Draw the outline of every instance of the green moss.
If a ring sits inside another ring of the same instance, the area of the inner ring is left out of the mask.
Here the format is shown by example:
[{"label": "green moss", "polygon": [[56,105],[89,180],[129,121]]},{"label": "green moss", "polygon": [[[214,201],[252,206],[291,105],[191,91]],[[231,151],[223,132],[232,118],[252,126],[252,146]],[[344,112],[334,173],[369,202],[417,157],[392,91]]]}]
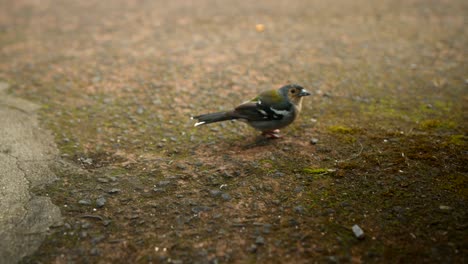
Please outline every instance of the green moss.
[{"label": "green moss", "polygon": [[450,135],[449,143],[458,146],[462,146],[466,145],[467,141],[468,141],[468,137],[467,137],[463,135],[452,135],[451,137]]},{"label": "green moss", "polygon": [[336,125],[337,126],[332,126],[328,127],[328,130],[334,133],[345,134],[352,134],[356,132],[356,130],[355,129],[344,126]]},{"label": "green moss", "polygon": [[466,199],[468,198],[468,178],[464,175],[458,174],[454,174],[456,175],[450,175],[443,179],[443,180],[440,186],[441,188],[455,193]]},{"label": "green moss", "polygon": [[425,130],[430,129],[440,129],[438,128],[447,129],[451,129],[456,127],[456,123],[449,121],[444,121],[436,119],[430,119],[419,122],[419,126],[420,128]]},{"label": "green moss", "polygon": [[310,174],[326,174],[330,172],[330,170],[326,168],[303,168],[303,172]]}]

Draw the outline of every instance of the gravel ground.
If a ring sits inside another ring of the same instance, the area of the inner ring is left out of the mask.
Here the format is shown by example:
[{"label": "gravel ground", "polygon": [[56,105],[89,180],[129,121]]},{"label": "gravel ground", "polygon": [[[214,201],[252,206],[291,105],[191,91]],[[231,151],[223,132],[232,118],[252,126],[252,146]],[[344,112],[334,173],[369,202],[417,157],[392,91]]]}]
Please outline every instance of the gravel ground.
[{"label": "gravel ground", "polygon": [[[8,83],[10,93],[41,105],[41,124],[53,132],[62,158],[53,168],[60,180],[46,187],[36,188],[37,195],[48,195],[61,210],[65,224],[54,228],[36,253],[24,259],[23,263],[103,263],[128,261],[146,263],[225,263],[398,262],[467,263],[467,247],[467,102],[468,70],[466,56],[468,41],[465,22],[468,4],[460,0],[434,1],[364,1],[210,1],[20,1],[0,1],[0,81]],[[264,140],[252,129],[239,122],[229,122],[194,128],[190,115],[228,109],[266,89],[277,88],[286,83],[299,83],[314,94],[305,99],[301,116],[294,125],[284,129],[282,140]]]}]

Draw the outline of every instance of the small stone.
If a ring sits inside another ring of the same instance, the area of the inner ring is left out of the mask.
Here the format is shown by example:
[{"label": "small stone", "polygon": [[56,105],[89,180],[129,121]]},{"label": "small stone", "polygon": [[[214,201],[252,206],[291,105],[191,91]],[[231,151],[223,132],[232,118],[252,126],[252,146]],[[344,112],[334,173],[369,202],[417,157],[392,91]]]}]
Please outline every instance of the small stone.
[{"label": "small stone", "polygon": [[87,229],[91,227],[91,224],[88,222],[84,222],[81,226],[82,229]]},{"label": "small stone", "polygon": [[441,210],[450,210],[453,209],[449,206],[444,205],[440,205],[439,208]]},{"label": "small stone", "polygon": [[97,178],[97,181],[101,183],[107,183],[110,181],[106,178]]},{"label": "small stone", "polygon": [[143,114],[144,112],[144,108],[142,107],[138,107],[137,112],[139,114]]},{"label": "small stone", "polygon": [[340,203],[341,207],[349,207],[352,205],[347,202],[342,202]]},{"label": "small stone", "polygon": [[106,198],[104,197],[99,197],[96,201],[96,206],[99,208],[103,207],[106,203]]},{"label": "small stone", "polygon": [[121,190],[117,188],[113,188],[107,192],[110,194],[116,194],[120,192]]},{"label": "small stone", "polygon": [[171,184],[171,181],[162,180],[164,181],[159,181],[157,184],[157,186],[161,187],[165,187]]},{"label": "small stone", "polygon": [[81,205],[91,205],[91,200],[87,199],[81,199],[83,200],[79,200],[78,203]]},{"label": "small stone", "polygon": [[315,145],[317,144],[319,140],[317,138],[313,138],[310,140],[310,144]]},{"label": "small stone", "polygon": [[302,186],[297,186],[294,191],[297,193],[299,193],[303,191],[304,189],[304,187]]},{"label": "small stone", "polygon": [[90,158],[80,157],[79,160],[80,161],[84,164],[91,165],[93,164],[93,160]]},{"label": "small stone", "polygon": [[97,236],[96,236],[91,239],[91,243],[96,244],[104,240],[105,238],[105,236],[103,235],[99,235]]},{"label": "small stone", "polygon": [[211,209],[210,207],[206,206],[196,206],[194,207],[190,210],[194,213],[199,213],[205,211],[210,211]]},{"label": "small stone", "polygon": [[260,245],[261,245],[265,244],[265,240],[262,236],[258,236],[255,241],[255,244]]},{"label": "small stone", "polygon": [[270,224],[265,224],[263,227],[262,233],[263,232],[264,234],[268,234],[272,231],[271,230],[272,225]]},{"label": "small stone", "polygon": [[288,224],[289,222],[289,226],[294,227],[296,227],[300,225],[300,224],[296,219],[292,218],[290,220],[289,218]]},{"label": "small stone", "polygon": [[221,196],[223,200],[227,201],[231,200],[231,196],[229,194],[225,193],[224,192]]},{"label": "small stone", "polygon": [[166,191],[162,188],[155,188],[152,190],[156,193],[161,194],[159,193],[163,193]]},{"label": "small stone", "polygon": [[274,173],[273,176],[273,177],[278,178],[284,177],[285,175],[286,174],[278,171]]},{"label": "small stone", "polygon": [[221,195],[223,193],[219,190],[215,190],[217,189],[213,190],[210,190],[210,195],[213,197],[217,197]]},{"label": "small stone", "polygon": [[299,214],[303,214],[304,212],[304,207],[300,205],[295,207],[294,208],[294,212]]},{"label": "small stone", "polygon": [[363,239],[365,236],[364,232],[356,223],[354,226],[353,224],[352,230],[357,239]]}]

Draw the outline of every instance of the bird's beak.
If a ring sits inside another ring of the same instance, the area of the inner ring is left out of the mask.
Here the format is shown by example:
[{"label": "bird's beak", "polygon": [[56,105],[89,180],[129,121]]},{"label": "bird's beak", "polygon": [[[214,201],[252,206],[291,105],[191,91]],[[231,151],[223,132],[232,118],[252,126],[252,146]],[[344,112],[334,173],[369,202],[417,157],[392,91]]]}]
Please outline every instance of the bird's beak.
[{"label": "bird's beak", "polygon": [[312,95],[307,91],[308,90],[302,89],[300,93],[297,95],[300,97]]}]

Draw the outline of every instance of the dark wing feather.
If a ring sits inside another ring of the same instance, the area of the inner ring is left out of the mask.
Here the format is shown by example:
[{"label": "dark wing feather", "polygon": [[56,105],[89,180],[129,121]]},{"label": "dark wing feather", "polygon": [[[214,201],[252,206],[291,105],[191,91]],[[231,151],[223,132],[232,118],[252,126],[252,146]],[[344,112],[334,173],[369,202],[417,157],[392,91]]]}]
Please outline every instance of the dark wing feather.
[{"label": "dark wing feather", "polygon": [[259,107],[258,103],[254,102],[247,102],[245,103],[240,105],[235,108],[233,112],[236,113],[234,114],[240,118],[245,119],[249,121],[261,121],[268,120],[268,113],[264,110],[260,108]]},{"label": "dark wing feather", "polygon": [[[241,118],[251,121],[260,121],[277,120],[281,120],[283,117],[283,115],[274,112],[271,107],[269,107],[258,102],[252,101],[254,102],[248,102],[240,105],[234,109],[235,115]],[[293,105],[289,104],[285,107],[275,110],[286,110],[290,111]]]}]

